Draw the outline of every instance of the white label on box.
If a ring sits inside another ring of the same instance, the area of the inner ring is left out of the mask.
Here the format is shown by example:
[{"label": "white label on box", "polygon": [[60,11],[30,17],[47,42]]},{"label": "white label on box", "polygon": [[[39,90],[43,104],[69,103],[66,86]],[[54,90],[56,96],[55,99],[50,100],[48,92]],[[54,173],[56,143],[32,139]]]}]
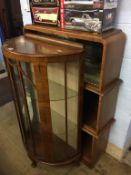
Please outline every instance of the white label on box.
[{"label": "white label on box", "polygon": [[103,0],[105,1],[104,4],[104,9],[108,9],[117,8],[118,0]]},{"label": "white label on box", "polygon": [[68,1],[70,0],[65,0],[64,3],[65,4],[80,4],[93,5],[93,0],[92,1],[86,0],[82,0],[84,1],[80,0],[82,1],[78,0],[72,0]]}]

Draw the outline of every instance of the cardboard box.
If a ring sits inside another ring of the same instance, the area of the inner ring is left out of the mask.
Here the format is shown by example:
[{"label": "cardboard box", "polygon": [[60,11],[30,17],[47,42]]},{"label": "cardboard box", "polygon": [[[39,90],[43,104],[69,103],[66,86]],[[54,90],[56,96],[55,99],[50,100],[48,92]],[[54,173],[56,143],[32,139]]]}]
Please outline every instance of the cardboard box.
[{"label": "cardboard box", "polygon": [[35,5],[49,6],[57,6],[59,4],[59,0],[32,0],[32,4]]},{"label": "cardboard box", "polygon": [[76,9],[78,6],[79,4],[79,9],[83,9],[84,11],[84,9],[88,10],[99,9],[108,9],[117,8],[118,0],[64,0],[64,8]]},{"label": "cardboard box", "polygon": [[45,7],[47,8],[41,7],[32,7],[32,11],[33,21],[35,23],[41,23],[48,24],[57,25],[58,21],[58,14],[59,8],[57,7],[51,8]]},{"label": "cardboard box", "polygon": [[70,29],[75,30],[79,30],[93,32],[101,33],[102,32],[110,29],[114,27],[115,22],[116,10],[117,4],[117,0],[94,0],[88,1],[90,0],[82,1],[72,1],[65,0],[61,6],[62,7],[64,7],[59,11],[62,13],[61,18],[61,24],[62,28]]},{"label": "cardboard box", "polygon": [[114,27],[116,11],[116,9],[108,9],[102,10],[86,11],[70,9],[64,9],[64,19],[63,24],[64,22],[64,28],[71,29],[86,31],[95,32],[101,33],[101,32],[105,31]]}]

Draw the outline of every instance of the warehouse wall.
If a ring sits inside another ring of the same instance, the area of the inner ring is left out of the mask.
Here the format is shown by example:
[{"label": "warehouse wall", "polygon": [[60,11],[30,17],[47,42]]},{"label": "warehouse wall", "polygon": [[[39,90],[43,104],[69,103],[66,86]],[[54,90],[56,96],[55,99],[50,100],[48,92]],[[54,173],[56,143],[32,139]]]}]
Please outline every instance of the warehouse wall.
[{"label": "warehouse wall", "polygon": [[[125,1],[119,1],[118,11],[117,15],[116,26],[124,31],[127,37],[127,40],[125,49],[124,58],[122,66],[120,78],[124,81],[120,88],[117,104],[115,116],[116,120],[115,124],[112,126],[110,135],[109,140],[109,146],[107,150],[108,153],[111,154],[117,158],[122,156],[123,152],[123,150],[126,146],[130,140],[131,136],[131,124],[130,126],[131,120],[131,50],[130,52],[131,46],[131,2],[130,0],[126,0],[126,4]],[[23,17],[24,24],[31,23],[31,21],[30,12],[25,11],[26,8],[27,10],[26,0],[21,0],[21,5]],[[122,155],[115,155],[118,149],[120,149],[121,150],[117,153]],[[111,145],[113,145],[112,147],[111,149]]]},{"label": "warehouse wall", "polygon": [[131,46],[131,2],[130,0],[126,0],[126,2],[124,1],[119,1],[118,11],[117,15],[116,26],[124,31],[127,37],[126,45],[125,49],[124,58],[122,66],[120,78],[123,80],[123,83],[120,89],[117,104],[116,111],[115,115],[116,121],[113,127],[112,128],[109,139],[109,142],[117,146],[122,149],[124,149],[125,145],[126,142],[127,144],[127,137],[128,139],[128,143],[131,135],[131,129],[130,125],[131,119],[131,50],[130,52]]},{"label": "warehouse wall", "polygon": [[29,11],[29,0],[20,0],[21,4],[21,8],[22,12],[23,20],[24,25],[33,23],[31,21],[31,15]]}]

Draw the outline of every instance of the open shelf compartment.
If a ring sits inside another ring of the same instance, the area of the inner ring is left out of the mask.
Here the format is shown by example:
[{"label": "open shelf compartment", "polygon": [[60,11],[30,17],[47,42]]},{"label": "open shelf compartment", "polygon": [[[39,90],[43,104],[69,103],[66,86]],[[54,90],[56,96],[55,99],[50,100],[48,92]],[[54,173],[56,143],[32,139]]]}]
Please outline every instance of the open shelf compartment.
[{"label": "open shelf compartment", "polygon": [[97,126],[97,118],[99,98],[99,95],[96,94],[92,92],[85,90],[84,91],[84,101],[83,105],[84,103],[83,118],[83,127],[81,127],[86,129],[87,127],[87,130],[91,130],[95,131]]},{"label": "open shelf compartment", "polygon": [[85,66],[84,81],[85,83],[95,88],[99,88],[100,87],[101,79],[101,70],[102,60],[103,46],[102,44],[93,42],[85,41],[83,43],[85,47],[86,52],[85,61]]},{"label": "open shelf compartment", "polygon": [[82,159],[85,164],[90,167],[93,167],[101,155],[105,150],[107,145],[108,138],[110,126],[110,124],[106,126],[107,127],[103,129],[100,134],[98,138],[96,138],[85,132],[82,132],[82,146],[83,154]]}]

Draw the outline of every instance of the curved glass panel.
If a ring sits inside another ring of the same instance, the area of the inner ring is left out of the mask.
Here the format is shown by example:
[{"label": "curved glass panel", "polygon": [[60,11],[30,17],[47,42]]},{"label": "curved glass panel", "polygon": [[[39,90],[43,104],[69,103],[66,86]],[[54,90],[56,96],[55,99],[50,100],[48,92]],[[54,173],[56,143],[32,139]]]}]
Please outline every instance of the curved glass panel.
[{"label": "curved glass panel", "polygon": [[[47,66],[47,76],[49,77],[44,77],[46,74],[45,67],[37,65],[36,67],[32,64],[22,62],[17,64],[13,68],[13,76],[16,92],[17,100],[19,105],[19,109],[22,123],[23,123],[24,133],[26,142],[27,150],[39,159],[47,162],[54,163],[58,163],[73,158],[78,152],[78,108],[79,70],[79,62],[55,63],[49,63]],[[41,91],[39,92],[37,91],[40,86]],[[38,75],[43,77],[37,77]],[[49,101],[47,100],[49,95]]]},{"label": "curved glass panel", "polygon": [[[78,144],[78,92],[79,86],[78,88],[79,80],[79,62],[74,61],[76,62],[58,63],[49,63],[47,68],[48,72],[48,76],[49,94],[50,99],[51,117],[53,136],[55,138],[53,143],[54,145],[54,150],[57,150],[51,155],[54,156],[54,161],[61,161],[64,159],[68,159],[72,157],[76,154],[77,154],[78,147],[77,142]],[[58,154],[59,149],[60,150],[61,150],[62,155],[61,156],[57,156],[54,154]]]}]

